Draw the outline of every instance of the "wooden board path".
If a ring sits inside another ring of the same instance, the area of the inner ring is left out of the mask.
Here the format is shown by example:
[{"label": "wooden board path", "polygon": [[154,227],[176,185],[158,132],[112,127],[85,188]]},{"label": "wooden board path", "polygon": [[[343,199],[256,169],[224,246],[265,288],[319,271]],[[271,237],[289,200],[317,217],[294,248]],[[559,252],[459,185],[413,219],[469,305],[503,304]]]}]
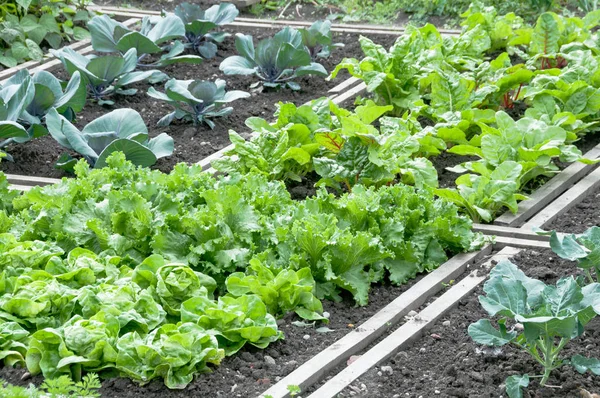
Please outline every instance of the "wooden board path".
[{"label": "wooden board path", "polygon": [[[355,361],[346,367],[309,396],[307,398],[334,398],[353,382],[372,368],[388,360],[400,350],[407,347],[422,336],[425,331],[433,326],[441,317],[458,304],[459,301],[466,297],[478,287],[487,277],[488,273],[475,270],[468,276],[453,286],[440,297],[399,328],[362,355]],[[487,268],[491,268],[493,262],[509,258],[518,253],[519,249],[506,247],[484,264]]]},{"label": "wooden board path", "polygon": [[491,246],[488,245],[478,252],[457,255],[426,276],[405,292],[358,327],[336,342],[309,360],[263,393],[261,397],[283,398],[289,396],[288,385],[298,385],[302,390],[317,382],[330,371],[345,361],[352,355],[362,350],[372,343],[395,325],[410,311],[420,307],[430,297],[440,291],[443,287],[443,283],[449,282],[465,272],[469,265],[480,260],[491,253]]}]

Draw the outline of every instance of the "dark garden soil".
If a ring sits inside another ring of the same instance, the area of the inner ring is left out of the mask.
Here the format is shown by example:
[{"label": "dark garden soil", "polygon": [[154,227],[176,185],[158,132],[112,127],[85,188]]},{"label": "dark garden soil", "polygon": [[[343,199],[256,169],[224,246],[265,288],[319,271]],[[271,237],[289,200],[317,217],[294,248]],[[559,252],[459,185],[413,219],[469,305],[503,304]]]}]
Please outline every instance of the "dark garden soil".
[{"label": "dark garden soil", "polygon": [[[216,127],[212,130],[204,124],[196,128],[190,123],[175,121],[168,127],[156,127],[158,120],[173,110],[170,106],[147,95],[148,84],[144,83],[134,85],[138,90],[137,94],[132,96],[113,95],[114,106],[100,106],[89,101],[83,111],[77,115],[76,127],[82,128],[91,121],[115,109],[122,108],[131,108],[139,112],[146,122],[152,137],[164,132],[172,136],[175,142],[175,150],[173,155],[167,158],[160,159],[155,167],[166,172],[170,171],[174,165],[180,162],[195,163],[229,144],[228,131],[232,129],[241,134],[249,131],[244,122],[248,117],[257,116],[270,119],[276,109],[276,105],[279,101],[290,102],[301,105],[311,100],[327,95],[327,91],[345,80],[349,75],[344,73],[333,81],[328,82],[320,77],[305,76],[297,79],[303,89],[297,93],[287,89],[257,93],[252,93],[251,97],[238,100],[231,104],[235,110],[229,117],[214,119]],[[8,146],[7,150],[14,158],[14,163],[5,161],[0,164],[0,170],[9,173],[49,177],[63,177],[63,172],[54,168],[55,162],[65,150],[52,137],[48,136],[24,144]],[[249,86],[256,80],[252,76],[225,76],[219,69],[220,62],[228,56],[237,54],[234,43],[234,37],[229,37],[219,48],[217,56],[198,65],[173,65],[163,69],[168,76],[181,80],[222,78],[227,81],[227,90],[240,90],[249,91]],[[320,61],[329,72],[345,57],[357,57],[362,55],[356,34],[335,34],[335,41],[346,43],[344,48],[333,52],[331,58]],[[255,43],[260,39],[272,36],[278,30],[264,29],[243,29],[229,32],[234,33],[238,31],[253,35]],[[397,37],[380,35],[374,38],[377,42],[389,47]],[[54,72],[57,77],[64,79],[69,77],[61,67]],[[158,91],[163,90],[163,84],[155,86]]]},{"label": "dark garden soil", "polygon": [[580,234],[584,232],[591,227],[596,226],[600,226],[600,190],[591,193],[581,202],[553,221],[543,229],[548,230],[555,230],[560,232]]},{"label": "dark garden soil", "polygon": [[[540,366],[526,354],[511,346],[495,351],[473,343],[467,332],[468,325],[488,316],[477,301],[482,292],[481,285],[475,293],[462,300],[457,308],[446,315],[439,322],[411,347],[396,354],[394,358],[381,366],[372,369],[339,396],[351,396],[392,398],[407,397],[457,397],[470,398],[506,396],[503,383],[508,376],[520,374],[538,375],[541,370]],[[593,393],[600,393],[600,377],[579,374],[569,365],[553,371],[547,384],[555,387],[541,387],[534,378],[524,393],[525,398],[555,398],[579,397],[578,388],[583,388]],[[559,258],[549,250],[534,251],[528,250],[520,253],[512,259],[528,276],[540,279],[549,284],[555,283],[560,277],[581,274],[574,263]],[[600,320],[593,320],[586,328],[585,334],[569,343],[563,351],[564,359],[578,354],[594,357],[600,356]]]},{"label": "dark garden soil", "polygon": [[[398,287],[389,285],[376,285],[371,289],[368,306],[355,308],[353,301],[347,298],[338,303],[323,301],[324,310],[330,314],[330,323],[304,327],[296,326],[292,322],[300,320],[292,313],[277,322],[285,335],[285,339],[274,343],[265,350],[261,350],[251,347],[245,348],[233,356],[227,358],[211,373],[199,375],[188,387],[182,390],[168,390],[161,381],[156,381],[142,387],[128,379],[120,378],[111,378],[103,381],[101,393],[103,397],[145,398],[222,397],[255,397],[312,357],[335,342],[368,319],[378,311],[408,289],[412,283]],[[30,378],[24,369],[0,368],[0,378],[10,383],[20,385],[39,384],[44,380],[39,376]],[[332,331],[326,332],[317,332],[317,327],[326,326]],[[419,276],[412,282],[415,283],[423,277]]]}]

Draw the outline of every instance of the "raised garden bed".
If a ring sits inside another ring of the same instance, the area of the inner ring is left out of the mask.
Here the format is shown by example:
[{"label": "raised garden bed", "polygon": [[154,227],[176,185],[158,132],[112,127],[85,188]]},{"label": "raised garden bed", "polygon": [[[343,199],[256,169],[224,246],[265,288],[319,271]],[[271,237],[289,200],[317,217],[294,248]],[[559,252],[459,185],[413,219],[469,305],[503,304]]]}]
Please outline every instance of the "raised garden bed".
[{"label": "raised garden bed", "polygon": [[[478,296],[482,294],[481,285],[473,293],[461,301],[456,309],[446,314],[414,344],[396,353],[390,361],[380,363],[357,380],[340,395],[346,397],[352,396],[411,397],[455,397],[500,396],[505,394],[503,382],[510,375],[527,373],[538,374],[540,369],[536,362],[511,346],[505,346],[496,351],[473,342],[467,333],[468,325],[487,316],[479,303]],[[575,263],[561,259],[549,250],[524,250],[511,259],[528,275],[548,283],[555,283],[560,277],[581,274]],[[600,388],[600,381],[588,374],[581,375],[571,367],[565,366],[553,372],[547,387],[540,388],[534,381],[526,390],[525,397],[578,397],[578,389],[582,387],[591,392],[597,392]],[[593,357],[600,355],[600,322],[596,320],[586,326],[586,335],[573,341],[565,350],[564,357],[580,354]]]},{"label": "raised garden bed", "polygon": [[[139,90],[135,96],[115,96],[115,106],[107,107],[88,101],[83,111],[77,115],[76,127],[81,127],[100,116],[118,108],[130,108],[139,112],[149,128],[150,138],[164,132],[172,136],[175,142],[175,150],[172,156],[161,159],[155,167],[166,172],[170,171],[174,165],[180,162],[195,163],[221,149],[229,144],[228,130],[232,129],[243,134],[247,129],[244,122],[248,117],[256,116],[268,118],[273,114],[279,101],[290,102],[300,105],[318,97],[327,96],[329,90],[344,81],[343,77],[328,82],[321,78],[306,76],[297,80],[303,89],[299,92],[294,92],[288,89],[265,91],[261,93],[253,93],[251,97],[236,101],[233,114],[224,118],[217,118],[214,130],[203,124],[196,128],[190,123],[174,122],[168,127],[155,126],[160,118],[173,110],[170,106],[147,95],[148,84],[138,84],[133,86]],[[6,149],[15,158],[15,162],[0,162],[0,169],[5,173],[57,178],[65,175],[63,171],[55,169],[54,165],[59,156],[65,151],[52,137],[46,136],[21,145],[14,145]],[[198,65],[173,65],[163,69],[169,76],[181,80],[226,78],[219,69],[222,59],[235,54],[234,37],[229,37],[219,48],[217,56]],[[334,34],[335,40],[346,44],[343,50],[334,51],[330,57],[321,62],[329,72],[345,57],[350,55],[358,56],[361,50],[357,40],[358,34]],[[242,76],[226,76],[227,90],[248,90],[254,78]],[[224,30],[232,33],[241,32],[253,35],[255,41],[273,35],[273,30],[261,28],[240,29],[228,27]],[[391,36],[376,36],[384,45],[391,45],[397,37]],[[69,76],[60,65],[54,70],[57,77],[65,79]]]}]

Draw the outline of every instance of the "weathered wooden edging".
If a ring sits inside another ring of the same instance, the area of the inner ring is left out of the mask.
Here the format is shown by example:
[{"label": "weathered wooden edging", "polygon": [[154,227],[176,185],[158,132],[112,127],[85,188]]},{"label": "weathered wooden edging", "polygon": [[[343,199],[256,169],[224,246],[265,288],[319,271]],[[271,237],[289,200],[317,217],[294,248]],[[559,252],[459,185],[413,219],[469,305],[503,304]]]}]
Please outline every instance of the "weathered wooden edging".
[{"label": "weathered wooden edging", "polygon": [[[21,70],[26,69],[32,74],[44,70],[48,71],[62,64],[61,61],[49,53],[40,61],[29,61],[11,68],[0,71],[0,84],[4,83],[9,78]],[[64,47],[63,48],[69,47],[75,51],[83,55],[93,52],[92,46],[90,45],[91,41],[87,39],[85,40],[79,41]],[[141,21],[139,18],[130,18],[123,22],[122,22],[125,26],[130,27]]]},{"label": "weathered wooden edging", "polygon": [[514,238],[537,241],[549,241],[550,237],[545,235],[540,235],[535,233],[531,231],[524,230],[521,228],[517,228],[502,226],[491,224],[481,224],[473,223],[473,231],[480,232],[486,235],[500,237]]},{"label": "weathered wooden edging", "polygon": [[521,227],[525,231],[532,231],[533,228],[543,228],[548,224],[585,199],[586,196],[595,190],[600,187],[600,168],[598,168],[585,177],[538,213]]},{"label": "weathered wooden edging", "polygon": [[[401,349],[406,347],[423,335],[424,331],[432,327],[441,317],[458,304],[458,302],[474,291],[487,277],[488,273],[475,270],[468,276],[453,286],[444,294],[391,334],[362,355],[309,396],[309,398],[334,398],[353,382],[372,368],[389,359]],[[492,262],[507,259],[517,254],[521,250],[508,247],[503,249],[483,265],[491,268]]]},{"label": "weathered wooden edging", "polygon": [[[405,28],[401,27],[379,25],[341,24],[333,23],[331,30],[335,32],[348,33],[380,34],[385,35],[394,34],[399,35],[405,32]],[[276,20],[238,17],[228,25],[232,26],[249,27],[257,27],[280,28],[285,26],[300,27],[309,27],[314,22],[308,21],[298,21]],[[144,16],[161,15],[161,11],[147,10],[131,8],[99,6],[91,6],[87,8],[96,12],[112,15],[126,17],[134,17],[143,18]],[[448,35],[459,35],[461,31],[455,30],[451,30],[443,29],[438,32]]]},{"label": "weathered wooden edging", "polygon": [[347,360],[350,356],[364,349],[400,321],[410,311],[420,307],[430,297],[440,291],[443,287],[443,283],[449,282],[465,272],[470,264],[480,260],[485,256],[491,253],[491,246],[488,245],[478,252],[456,255],[426,276],[405,292],[362,324],[342,338],[315,356],[263,393],[261,397],[283,398],[289,396],[288,385],[297,385],[304,389],[320,380],[328,372]]},{"label": "weathered wooden edging", "polygon": [[[593,165],[589,165],[578,162],[574,162],[543,185],[532,194],[530,195],[530,199],[519,203],[518,213],[514,214],[508,211],[494,220],[494,224],[515,227],[520,227],[530,218],[542,209],[585,176],[598,167],[598,164]],[[600,144],[584,154],[587,159],[597,159],[600,155]]]}]

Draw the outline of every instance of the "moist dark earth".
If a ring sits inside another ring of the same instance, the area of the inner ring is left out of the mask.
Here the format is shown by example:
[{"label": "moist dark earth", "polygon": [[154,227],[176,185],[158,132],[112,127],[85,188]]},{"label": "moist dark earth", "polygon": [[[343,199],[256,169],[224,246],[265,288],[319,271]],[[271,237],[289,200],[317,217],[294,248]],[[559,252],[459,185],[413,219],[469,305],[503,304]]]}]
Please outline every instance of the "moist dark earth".
[{"label": "moist dark earth", "polygon": [[[212,373],[199,375],[188,387],[182,390],[168,390],[161,381],[155,381],[143,387],[126,378],[111,378],[103,381],[101,392],[103,397],[145,398],[234,397],[255,397],[312,357],[357,327],[419,280],[421,275],[411,283],[399,287],[388,285],[374,285],[370,293],[368,306],[357,308],[349,297],[338,303],[323,300],[324,311],[330,313],[330,323],[304,327],[296,326],[292,322],[301,320],[293,313],[277,321],[286,338],[275,343],[264,350],[246,347],[233,356],[225,359],[219,367],[215,367]],[[0,379],[17,385],[40,384],[44,379],[40,376],[30,377],[26,370],[3,367],[0,371]],[[317,332],[317,328],[325,326],[332,331],[326,332]]]},{"label": "moist dark earth", "polygon": [[[195,127],[190,123],[175,120],[169,127],[156,127],[158,120],[172,111],[172,107],[147,95],[149,84],[143,83],[132,86],[139,91],[133,96],[114,95],[115,106],[101,106],[89,100],[82,112],[77,115],[76,126],[81,129],[89,122],[115,109],[122,108],[130,108],[139,112],[144,119],[152,137],[164,132],[172,136],[175,142],[175,150],[173,155],[159,160],[155,167],[166,172],[170,171],[174,165],[180,162],[194,163],[230,144],[228,132],[231,129],[243,135],[250,131],[245,125],[245,119],[255,116],[271,119],[278,102],[290,102],[301,105],[311,100],[327,95],[327,91],[340,83],[350,76],[346,73],[341,73],[334,81],[325,81],[323,77],[304,76],[296,80],[302,87],[302,91],[296,92],[286,89],[253,93],[251,97],[238,100],[230,104],[235,110],[229,117],[213,119],[217,126],[211,130],[206,124]],[[6,173],[50,177],[60,177],[64,175],[62,171],[54,168],[55,162],[65,151],[50,135],[24,144],[8,146],[7,151],[15,159],[14,163],[6,161],[0,163],[0,169]],[[227,81],[227,90],[241,90],[250,92],[249,86],[257,80],[251,76],[226,76],[218,69],[222,60],[231,55],[236,55],[234,36],[230,36],[220,47],[216,57],[197,65],[173,65],[162,69],[168,76],[181,80],[222,78]],[[346,47],[334,51],[329,58],[320,61],[327,71],[331,71],[345,57],[360,57],[362,53],[356,34],[340,34],[334,36],[335,41],[344,43]],[[262,29],[227,30],[232,34],[239,32],[253,35],[256,44],[259,39],[272,36],[278,30]],[[378,35],[372,38],[386,47],[391,47],[397,36]],[[68,79],[68,75],[61,66],[55,72],[56,76],[62,79]],[[158,91],[163,91],[162,84],[155,86]]]},{"label": "moist dark earth", "polygon": [[[473,343],[467,332],[468,325],[488,316],[480,305],[477,297],[483,293],[480,285],[475,293],[460,302],[457,308],[446,315],[418,341],[409,348],[396,354],[393,359],[371,370],[339,396],[351,396],[393,398],[408,397],[453,397],[470,398],[506,396],[503,383],[508,376],[527,373],[531,376],[542,373],[540,366],[526,354],[511,346],[504,346],[500,352],[494,352],[487,347]],[[553,398],[580,397],[579,387],[593,393],[600,393],[600,377],[587,374],[582,375],[568,365],[553,371],[547,384],[554,387],[540,387],[534,378],[524,393],[525,398]],[[575,263],[560,259],[549,250],[534,251],[526,249],[511,259],[529,276],[542,280],[548,284],[554,284],[560,277],[581,274]],[[586,326],[585,334],[569,343],[563,351],[563,359],[577,354],[594,357],[600,357],[600,320],[596,319]]]},{"label": "moist dark earth", "polygon": [[543,229],[550,230],[555,230],[560,232],[580,234],[584,232],[591,227],[596,226],[600,226],[600,190],[592,192],[581,202],[553,221],[546,227]]}]

